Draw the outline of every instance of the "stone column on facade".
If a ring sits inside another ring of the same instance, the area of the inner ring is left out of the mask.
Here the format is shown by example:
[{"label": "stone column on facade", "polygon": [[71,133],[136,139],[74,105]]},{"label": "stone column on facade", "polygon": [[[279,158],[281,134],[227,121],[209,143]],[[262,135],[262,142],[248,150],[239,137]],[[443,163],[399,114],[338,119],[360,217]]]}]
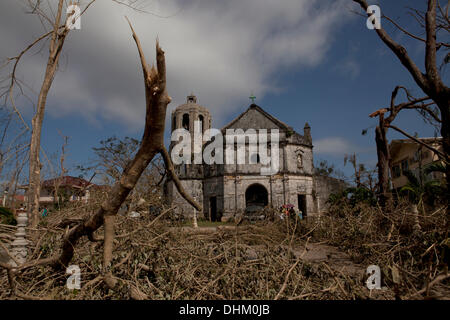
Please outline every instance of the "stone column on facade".
[{"label": "stone column on facade", "polygon": [[235,186],[235,216],[236,218],[238,212],[238,208],[237,191],[237,184],[240,182],[238,181],[238,177],[236,174],[234,178]]},{"label": "stone column on facade", "polygon": [[274,178],[273,176],[269,176],[270,190],[270,207],[274,208],[273,207],[273,197],[272,195],[273,191],[272,186],[273,178]]},{"label": "stone column on facade", "polygon": [[[201,127],[200,133],[201,131],[202,135],[205,131],[206,124],[205,126],[206,119],[207,117],[201,112],[199,113],[197,113],[198,121],[200,121]],[[201,122],[200,117],[204,118],[203,119]]]},{"label": "stone column on facade", "polygon": [[189,113],[189,130],[191,138],[191,160],[192,162],[193,161],[194,151],[194,129],[195,131],[194,124],[196,119],[195,116],[195,112],[189,110],[188,115]]},{"label": "stone column on facade", "polygon": [[205,115],[204,122],[204,130],[206,130],[210,129],[210,126],[211,118],[208,114],[206,117]]},{"label": "stone column on facade", "polygon": [[189,132],[192,134],[194,131],[194,122],[195,120],[193,112],[190,110],[188,111],[189,119]]},{"label": "stone column on facade", "polygon": [[284,142],[282,146],[281,146],[283,150],[283,171],[284,173],[288,172],[287,155],[286,145],[287,146]]},{"label": "stone column on facade", "polygon": [[289,178],[287,174],[283,174],[283,179],[282,177],[283,185],[283,194],[284,204],[287,204],[289,201],[289,191],[287,187],[286,188],[286,184],[289,180]]},{"label": "stone column on facade", "polygon": [[183,114],[180,112],[178,112],[175,114],[176,118],[176,129],[182,128],[182,118]]},{"label": "stone column on facade", "polygon": [[[199,133],[196,133],[195,124],[196,121],[199,121],[199,114],[197,111],[193,111],[192,114],[192,128],[193,128],[191,132],[192,132],[191,140],[192,146],[192,152],[195,156],[196,153],[201,154],[202,152],[202,138],[203,140],[201,129]],[[199,145],[195,146],[195,138],[194,140],[195,135],[198,135],[198,138],[200,138]],[[202,159],[202,157],[200,154],[200,159]]]}]

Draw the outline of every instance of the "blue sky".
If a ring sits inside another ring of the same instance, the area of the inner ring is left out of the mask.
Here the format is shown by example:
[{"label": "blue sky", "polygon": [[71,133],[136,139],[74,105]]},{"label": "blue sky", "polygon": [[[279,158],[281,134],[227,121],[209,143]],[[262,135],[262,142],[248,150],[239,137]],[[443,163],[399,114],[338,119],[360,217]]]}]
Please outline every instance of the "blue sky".
[{"label": "blue sky", "polygon": [[[169,18],[159,18],[152,15],[133,12],[104,0],[93,5],[82,21],[82,30],[73,30],[67,41],[61,66],[48,100],[48,107],[43,129],[42,144],[47,153],[57,155],[63,142],[57,130],[70,137],[66,165],[70,170],[69,174],[78,175],[74,168],[80,164],[86,165],[93,156],[92,147],[99,146],[99,141],[114,135],[118,137],[131,136],[139,139],[143,129],[144,93],[136,50],[123,16],[127,15],[133,23],[150,61],[154,58],[154,42],[157,35],[166,51],[168,74],[168,90],[173,99],[168,114],[192,91],[197,95],[200,103],[212,111],[213,127],[219,128],[244,111],[250,105],[249,94],[254,91],[259,106],[302,133],[305,121],[311,125],[316,160],[326,159],[350,175],[351,169],[342,167],[344,154],[356,152],[360,161],[372,168],[377,164],[373,130],[376,121],[367,117],[370,113],[389,104],[391,92],[396,85],[402,85],[418,96],[423,95],[407,72],[371,29],[366,29],[366,19],[351,12],[360,8],[350,0],[326,1],[262,1],[250,0],[221,2],[201,0],[179,1],[141,1],[142,8]],[[42,31],[33,17],[25,14],[22,7],[12,0],[5,0],[0,5],[0,36],[6,45],[0,49],[1,59],[15,54]],[[408,6],[425,9],[425,0],[388,0],[368,3],[379,4],[384,14],[399,20],[402,26],[420,32],[412,19],[406,14]],[[27,57],[21,70],[22,77],[34,90],[38,90],[42,72],[42,63],[46,57],[45,52]],[[434,136],[434,129],[425,123],[412,111],[400,115],[395,124],[413,134],[417,132],[421,136]],[[402,43],[423,71],[423,44],[405,37],[385,21],[382,25],[394,39]],[[27,121],[31,121],[32,107],[22,98],[18,104]],[[362,129],[371,128],[366,136],[361,135]],[[390,133],[389,138],[401,138],[398,134]],[[444,78],[448,84],[448,71]]]}]

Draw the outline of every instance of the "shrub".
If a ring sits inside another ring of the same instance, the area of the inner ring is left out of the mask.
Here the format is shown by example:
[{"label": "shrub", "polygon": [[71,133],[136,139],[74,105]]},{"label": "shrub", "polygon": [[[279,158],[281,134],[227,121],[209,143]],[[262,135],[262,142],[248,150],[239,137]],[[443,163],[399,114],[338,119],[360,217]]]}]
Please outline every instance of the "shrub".
[{"label": "shrub", "polygon": [[16,225],[17,223],[16,219],[15,219],[13,214],[8,208],[0,207],[0,223],[5,224],[12,225]]},{"label": "shrub", "polygon": [[339,193],[331,194],[327,202],[332,206],[342,205],[347,204],[354,208],[358,204],[362,203],[367,204],[371,206],[376,206],[377,202],[376,196],[372,191],[368,189],[363,187],[356,188],[348,188]]},{"label": "shrub", "polygon": [[[368,266],[372,264],[379,265],[384,274],[383,284],[394,289],[397,296],[409,299],[421,297],[417,292],[418,288],[424,288],[431,279],[436,279],[437,275],[446,274],[449,262],[450,240],[448,236],[448,215],[446,206],[436,208],[431,212],[425,212],[418,217],[422,232],[414,233],[415,216],[410,209],[410,203],[402,198],[396,207],[389,212],[385,212],[382,208],[370,206],[366,203],[359,203],[354,206],[348,201],[344,201],[337,205],[333,205],[327,213],[321,215],[320,222],[312,228],[315,242],[324,241],[331,245],[338,247],[349,254],[355,262]],[[431,296],[448,296],[448,278],[441,286],[437,285],[432,291],[423,294]],[[400,280],[394,274],[400,274]]]}]

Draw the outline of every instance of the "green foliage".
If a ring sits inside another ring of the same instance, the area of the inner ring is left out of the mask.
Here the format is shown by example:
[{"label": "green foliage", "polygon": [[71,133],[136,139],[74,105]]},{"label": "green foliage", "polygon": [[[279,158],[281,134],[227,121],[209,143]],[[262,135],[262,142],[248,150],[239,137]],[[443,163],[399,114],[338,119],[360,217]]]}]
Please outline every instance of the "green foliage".
[{"label": "green foliage", "polygon": [[337,169],[336,168],[334,164],[330,163],[326,160],[319,160],[321,161],[315,163],[314,166],[314,174],[317,175],[331,177],[339,179],[345,179],[345,175],[341,170]]},{"label": "green foliage", "polygon": [[433,172],[447,173],[446,172],[446,167],[443,163],[439,162],[435,162],[428,165],[424,168],[424,173],[427,175]]},{"label": "green foliage", "polygon": [[356,188],[352,187],[344,190],[342,192],[331,194],[327,202],[333,206],[337,206],[345,204],[352,206],[350,207],[355,207],[356,205],[361,203],[365,203],[371,206],[376,206],[377,200],[375,194],[370,190],[364,187]]},{"label": "green foliage", "polygon": [[327,164],[329,163],[325,160],[321,160],[315,167],[315,173],[319,175],[330,176],[334,173],[335,169],[335,166],[332,164]]},{"label": "green foliage", "polygon": [[0,207],[0,223],[5,224],[12,225],[16,225],[17,223],[16,219],[15,219],[13,214],[8,208]]},{"label": "green foliage", "polygon": [[[431,205],[437,201],[444,198],[446,193],[445,189],[445,185],[440,181],[434,180],[423,183],[410,171],[405,171],[404,174],[407,178],[408,182],[405,186],[400,189],[400,194],[409,198],[412,203],[419,204],[422,202],[425,202]],[[445,172],[445,165],[438,163],[434,163],[427,166],[424,170],[424,174],[429,174],[433,172]]]},{"label": "green foliage", "polygon": [[66,188],[58,188],[57,196],[54,200],[53,205],[53,209],[60,210],[68,205],[71,195]]}]

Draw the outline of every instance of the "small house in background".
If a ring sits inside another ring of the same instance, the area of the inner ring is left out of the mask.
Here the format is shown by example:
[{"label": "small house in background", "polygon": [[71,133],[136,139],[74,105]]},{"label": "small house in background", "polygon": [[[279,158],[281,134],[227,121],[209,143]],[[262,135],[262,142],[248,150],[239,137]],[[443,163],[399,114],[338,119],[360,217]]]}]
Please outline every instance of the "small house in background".
[{"label": "small house in background", "polygon": [[[80,201],[87,202],[90,196],[90,192],[93,188],[97,188],[98,186],[82,178],[70,176],[65,176],[57,178],[42,181],[39,201],[41,205],[46,205],[58,202],[58,196],[60,201],[67,201],[71,202],[76,201]],[[28,189],[28,184],[19,188],[26,190]],[[27,201],[27,197],[25,194],[25,202]]]},{"label": "small house in background", "polygon": [[[423,172],[427,165],[440,161],[436,154],[422,145],[410,139],[400,139],[396,140],[392,140],[389,146],[391,161],[391,168],[392,186],[394,190],[396,190],[404,186],[409,182],[405,174],[406,171],[411,171],[416,176],[418,180],[424,183],[433,180],[440,180],[444,178],[443,173],[435,172],[427,175]],[[432,147],[442,152],[442,138],[419,138],[417,139]]]}]

